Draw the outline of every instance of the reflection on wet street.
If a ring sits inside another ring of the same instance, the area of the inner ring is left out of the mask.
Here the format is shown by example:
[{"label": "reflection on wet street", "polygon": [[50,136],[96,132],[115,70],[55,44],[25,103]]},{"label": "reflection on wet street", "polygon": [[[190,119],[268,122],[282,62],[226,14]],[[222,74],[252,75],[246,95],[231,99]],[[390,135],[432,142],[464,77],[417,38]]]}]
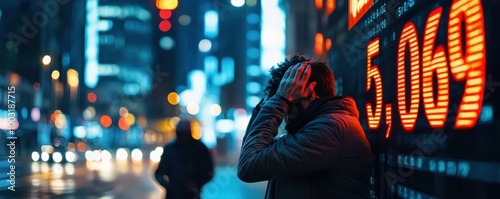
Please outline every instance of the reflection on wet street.
[{"label": "reflection on wet street", "polygon": [[[126,160],[96,161],[85,161],[73,163],[24,162],[23,164],[30,165],[31,174],[20,178],[16,180],[16,191],[14,192],[7,190],[0,192],[0,198],[45,199],[59,198],[63,199],[90,198],[109,199],[113,198],[126,199],[153,199],[164,198],[165,191],[154,179],[153,173],[157,166],[157,164],[148,160],[138,161],[128,159]],[[236,165],[216,168],[216,175],[202,190],[202,198],[222,198],[226,199],[235,198],[263,198],[266,186],[265,182],[253,184],[247,184],[240,181],[236,175]]]}]

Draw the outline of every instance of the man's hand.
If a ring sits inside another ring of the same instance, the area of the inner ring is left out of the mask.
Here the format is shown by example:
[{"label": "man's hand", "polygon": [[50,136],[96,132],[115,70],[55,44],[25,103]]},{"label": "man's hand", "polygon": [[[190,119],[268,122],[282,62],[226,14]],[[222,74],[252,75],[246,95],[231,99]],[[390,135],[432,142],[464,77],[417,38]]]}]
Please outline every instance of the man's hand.
[{"label": "man's hand", "polygon": [[308,81],[311,74],[311,67],[308,62],[303,62],[295,65],[289,68],[285,73],[282,79],[278,88],[277,93],[292,102],[299,100],[304,99],[312,92],[317,82],[312,82],[307,85],[307,81]]}]

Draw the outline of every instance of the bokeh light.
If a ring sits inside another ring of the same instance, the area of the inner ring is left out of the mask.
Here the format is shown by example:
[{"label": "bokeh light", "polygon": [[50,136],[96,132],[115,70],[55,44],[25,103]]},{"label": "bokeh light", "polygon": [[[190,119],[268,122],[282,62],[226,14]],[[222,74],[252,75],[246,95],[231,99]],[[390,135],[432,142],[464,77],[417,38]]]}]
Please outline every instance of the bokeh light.
[{"label": "bokeh light", "polygon": [[206,39],[202,39],[199,43],[198,47],[201,52],[206,52],[210,51],[211,47],[212,49],[212,44],[210,40]]},{"label": "bokeh light", "polygon": [[240,7],[244,5],[245,4],[245,0],[231,0],[231,4],[236,7]]},{"label": "bokeh light", "polygon": [[72,151],[68,151],[65,153],[65,157],[68,162],[76,162],[76,154]]},{"label": "bokeh light", "polygon": [[125,131],[128,130],[129,130],[130,126],[126,121],[125,118],[120,118],[118,122],[118,125],[120,129]]},{"label": "bokeh light", "polygon": [[62,157],[63,158],[61,153],[60,152],[55,152],[52,156],[52,160],[53,158],[54,162],[58,163],[62,161]]},{"label": "bokeh light", "polygon": [[172,105],[175,105],[179,104],[180,98],[179,94],[176,93],[176,92],[172,92],[168,94],[167,98],[168,102]]},{"label": "bokeh light", "polygon": [[172,15],[172,11],[168,10],[162,10],[159,12],[159,16],[163,19],[169,19]]},{"label": "bokeh light", "polygon": [[49,160],[49,153],[45,152],[42,152],[41,155],[41,160],[45,162]]},{"label": "bokeh light", "polygon": [[67,81],[69,86],[72,87],[78,87],[79,81],[79,75],[77,71],[73,69],[69,69],[67,72]]},{"label": "bokeh light", "polygon": [[34,122],[38,122],[40,119],[40,109],[38,107],[34,107],[31,111],[31,118]]},{"label": "bokeh light", "polygon": [[111,117],[110,117],[107,115],[102,115],[100,118],[100,123],[102,126],[107,128],[111,126],[112,125],[112,121]]},{"label": "bokeh light", "polygon": [[169,122],[171,127],[175,128],[180,120],[180,118],[176,116],[175,116],[171,118]]},{"label": "bokeh light", "polygon": [[127,150],[123,148],[119,148],[116,152],[116,156],[117,160],[122,160],[122,161],[127,159],[128,158],[128,154]]},{"label": "bokeh light", "polygon": [[126,117],[128,114],[129,113],[127,108],[123,107],[122,106],[119,110],[119,113],[120,117]]},{"label": "bokeh light", "polygon": [[145,128],[146,128],[147,124],[147,119],[143,116],[139,116],[137,120],[137,123],[140,127]]},{"label": "bokeh light", "polygon": [[188,15],[181,15],[178,20],[181,25],[186,26],[190,24],[191,22],[191,17]]},{"label": "bokeh light", "polygon": [[134,124],[135,124],[136,119],[135,118],[135,117],[132,113],[128,113],[130,114],[126,114],[128,115],[124,118],[126,123],[128,123],[126,124],[130,126]]},{"label": "bokeh light", "polygon": [[60,76],[60,72],[57,70],[53,70],[51,74],[52,79],[55,80],[59,79]]},{"label": "bokeh light", "polygon": [[103,150],[101,154],[101,157],[102,161],[110,161],[112,158],[112,156],[110,152],[106,150]]},{"label": "bokeh light", "polygon": [[143,156],[142,151],[139,149],[135,149],[131,152],[131,156],[134,161],[141,161]]},{"label": "bokeh light", "polygon": [[44,57],[43,55],[42,61],[43,65],[47,66],[48,65],[51,63],[51,57],[49,55],[45,55]]},{"label": "bokeh light", "polygon": [[92,92],[89,92],[87,96],[88,101],[92,103],[96,102],[97,98],[96,94]]},{"label": "bokeh light", "polygon": [[189,104],[187,107],[187,112],[192,115],[195,115],[199,113],[199,106],[196,104]]},{"label": "bokeh light", "polygon": [[157,0],[156,3],[157,8],[161,10],[173,10],[177,8],[178,4],[178,0]]},{"label": "bokeh light", "polygon": [[32,152],[31,156],[33,161],[35,161],[35,162],[39,160],[40,158],[40,156],[38,152],[34,151],[35,152]]},{"label": "bokeh light", "polygon": [[164,32],[166,32],[170,30],[172,26],[170,22],[171,21],[166,20],[162,20],[164,21],[161,21],[159,25],[159,29]]},{"label": "bokeh light", "polygon": [[210,104],[209,111],[212,116],[219,116],[221,114],[222,110],[220,105],[218,104],[212,104],[211,106]]}]

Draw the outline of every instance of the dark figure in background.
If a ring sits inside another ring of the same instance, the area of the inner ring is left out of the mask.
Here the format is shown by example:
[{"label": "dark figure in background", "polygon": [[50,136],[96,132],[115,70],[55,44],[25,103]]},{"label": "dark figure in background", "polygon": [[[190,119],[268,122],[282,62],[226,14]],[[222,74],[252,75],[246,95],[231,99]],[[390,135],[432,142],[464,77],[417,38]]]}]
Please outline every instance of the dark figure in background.
[{"label": "dark figure in background", "polygon": [[201,141],[193,139],[191,132],[191,122],[187,119],[181,119],[176,128],[176,132],[177,136],[176,140],[168,144],[164,147],[164,151],[161,157],[161,160],[155,173],[156,180],[167,190],[167,199],[193,199],[200,198],[200,193],[202,186],[211,180],[213,176],[213,165],[211,156],[209,150]]},{"label": "dark figure in background", "polygon": [[[254,109],[243,142],[238,167],[238,177],[244,182],[255,182],[269,180],[266,194],[266,198],[281,198],[285,199],[300,198],[369,198],[369,183],[372,170],[372,159],[371,148],[358,119],[359,115],[355,101],[350,97],[335,96],[335,84],[332,70],[326,64],[313,61],[297,54],[290,61],[286,61],[271,70],[271,79],[267,82],[266,96]],[[284,119],[286,123],[286,134],[276,139],[278,128]]]}]

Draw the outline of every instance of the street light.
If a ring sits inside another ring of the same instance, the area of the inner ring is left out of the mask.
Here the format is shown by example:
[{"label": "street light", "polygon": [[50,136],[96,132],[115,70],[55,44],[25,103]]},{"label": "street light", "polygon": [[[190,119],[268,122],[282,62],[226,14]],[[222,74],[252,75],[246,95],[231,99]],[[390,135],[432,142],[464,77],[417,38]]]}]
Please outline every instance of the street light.
[{"label": "street light", "polygon": [[42,59],[42,64],[43,62],[44,66],[48,66],[51,62],[51,57],[49,55],[45,55]]},{"label": "street light", "polygon": [[79,82],[78,73],[77,71],[73,69],[69,69],[67,72],[67,80],[70,87],[74,88],[78,87]]},{"label": "street light", "polygon": [[53,80],[57,80],[60,76],[60,72],[58,70],[54,70],[51,75],[51,76]]}]

